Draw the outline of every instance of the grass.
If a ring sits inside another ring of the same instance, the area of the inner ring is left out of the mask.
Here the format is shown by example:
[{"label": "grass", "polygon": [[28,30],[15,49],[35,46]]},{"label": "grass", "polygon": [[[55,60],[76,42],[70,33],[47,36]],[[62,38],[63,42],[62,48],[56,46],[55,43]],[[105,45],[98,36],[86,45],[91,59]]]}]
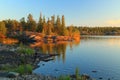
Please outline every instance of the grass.
[{"label": "grass", "polygon": [[26,55],[30,55],[34,54],[35,51],[33,51],[35,50],[30,48],[26,46],[25,46],[22,44],[20,44],[20,48],[16,51],[19,53]]},{"label": "grass", "polygon": [[71,80],[71,77],[69,76],[61,76],[57,79],[60,80]]},{"label": "grass", "polygon": [[79,73],[79,69],[77,68],[76,67],[75,74],[77,80],[78,80],[80,75]]},{"label": "grass", "polygon": [[26,74],[31,74],[33,69],[32,65],[28,64],[24,65],[21,65],[17,67],[13,67],[5,65],[4,67],[0,68],[1,71],[14,72],[20,73],[21,75]]},{"label": "grass", "polygon": [[[29,64],[23,64],[25,65],[21,65],[15,68],[13,68],[9,66],[5,66],[1,69],[3,70],[12,72],[10,71],[15,72],[16,72],[22,75],[27,74],[31,74],[33,69],[33,66]],[[60,76],[56,79],[60,80],[88,80],[88,78],[86,76],[82,75],[79,74],[79,70],[80,69],[76,68],[75,73],[75,77],[71,77],[70,75],[66,75]]]},{"label": "grass", "polygon": [[0,67],[0,70],[4,71],[8,71],[12,69],[10,66],[6,66],[6,64],[4,67]]},{"label": "grass", "polygon": [[62,76],[58,77],[58,80],[88,80],[85,76],[81,76],[79,72],[79,68],[76,68],[75,73],[75,78],[74,79],[68,75],[69,76]]},{"label": "grass", "polygon": [[1,66],[0,67],[0,71],[8,71],[6,72],[13,71],[14,70],[16,66],[8,65],[9,64],[5,64]]},{"label": "grass", "polygon": [[21,65],[14,71],[20,73],[21,75],[24,74],[31,74],[33,69],[32,65],[28,64],[26,65]]}]

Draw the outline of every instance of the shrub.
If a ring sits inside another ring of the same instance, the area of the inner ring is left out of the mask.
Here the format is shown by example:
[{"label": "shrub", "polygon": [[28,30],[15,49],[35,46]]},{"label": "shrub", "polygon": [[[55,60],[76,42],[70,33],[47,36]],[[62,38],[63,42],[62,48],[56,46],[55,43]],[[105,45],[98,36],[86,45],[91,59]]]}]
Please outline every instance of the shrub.
[{"label": "shrub", "polygon": [[70,76],[60,76],[58,80],[71,80]]},{"label": "shrub", "polygon": [[19,53],[27,55],[31,55],[34,54],[34,50],[28,47],[23,45],[24,44],[20,44],[20,48],[16,51]]},{"label": "shrub", "polygon": [[13,71],[15,67],[15,66],[5,64],[1,66],[0,67],[0,71]]},{"label": "shrub", "polygon": [[22,74],[31,74],[32,73],[32,69],[33,69],[32,65],[29,64],[25,65],[21,65],[14,71],[19,73]]},{"label": "shrub", "polygon": [[27,72],[28,73],[32,73],[33,68],[32,65],[28,64],[26,66],[27,70],[26,68]]},{"label": "shrub", "polygon": [[16,73],[17,72],[21,74],[24,74],[24,67],[25,66],[21,65],[16,69]]},{"label": "shrub", "polygon": [[79,69],[77,67],[75,71],[76,79],[78,80],[79,76]]}]

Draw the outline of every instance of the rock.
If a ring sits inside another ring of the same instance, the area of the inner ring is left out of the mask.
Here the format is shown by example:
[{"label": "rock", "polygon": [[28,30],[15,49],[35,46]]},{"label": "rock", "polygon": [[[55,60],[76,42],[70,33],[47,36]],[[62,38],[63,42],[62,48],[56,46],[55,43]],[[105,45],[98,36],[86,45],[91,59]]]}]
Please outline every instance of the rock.
[{"label": "rock", "polygon": [[55,71],[60,71],[57,69],[55,69]]},{"label": "rock", "polygon": [[45,64],[42,64],[43,67]]},{"label": "rock", "polygon": [[76,75],[70,75],[71,78],[76,78]]},{"label": "rock", "polygon": [[99,77],[99,79],[104,79],[101,77]]},{"label": "rock", "polygon": [[19,73],[15,72],[9,72],[6,77],[13,78],[20,76],[19,75]]},{"label": "rock", "polygon": [[11,48],[13,49],[11,49],[9,50],[13,52],[17,50],[15,48]]},{"label": "rock", "polygon": [[[0,77],[6,77],[8,73],[6,72],[0,72]],[[1,79],[0,78],[0,80],[1,80]]]},{"label": "rock", "polygon": [[90,79],[90,76],[86,74],[83,74],[82,77],[84,77],[86,79]]},{"label": "rock", "polygon": [[94,70],[91,72],[95,73],[98,71]]},{"label": "rock", "polygon": [[55,59],[51,58],[48,58],[50,59],[45,59],[42,61],[47,62]]},{"label": "rock", "polygon": [[110,78],[107,79],[110,80]]}]

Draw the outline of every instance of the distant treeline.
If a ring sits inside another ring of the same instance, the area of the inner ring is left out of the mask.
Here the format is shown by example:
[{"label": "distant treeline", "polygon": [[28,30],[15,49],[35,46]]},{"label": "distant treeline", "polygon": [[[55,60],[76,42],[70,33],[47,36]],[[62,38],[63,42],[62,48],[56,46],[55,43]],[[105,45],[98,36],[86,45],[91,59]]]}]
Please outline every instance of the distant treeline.
[{"label": "distant treeline", "polygon": [[75,27],[80,31],[81,35],[120,35],[120,27]]},{"label": "distant treeline", "polygon": [[54,16],[50,16],[52,17],[47,19],[47,21],[45,16],[42,16],[42,14],[40,14],[39,21],[37,22],[35,21],[32,15],[33,14],[29,14],[26,20],[24,17],[19,20],[20,21],[14,20],[10,20],[12,19],[0,21],[0,34],[10,36],[12,36],[10,35],[14,36],[14,33],[18,32],[29,31],[33,32],[37,32],[47,35],[53,35],[68,36],[72,36],[76,34],[78,35],[80,34],[78,30],[79,29],[77,29],[72,26],[66,27],[65,22],[65,18],[63,14],[61,18],[59,17],[61,16],[57,16],[57,18],[53,15]]}]

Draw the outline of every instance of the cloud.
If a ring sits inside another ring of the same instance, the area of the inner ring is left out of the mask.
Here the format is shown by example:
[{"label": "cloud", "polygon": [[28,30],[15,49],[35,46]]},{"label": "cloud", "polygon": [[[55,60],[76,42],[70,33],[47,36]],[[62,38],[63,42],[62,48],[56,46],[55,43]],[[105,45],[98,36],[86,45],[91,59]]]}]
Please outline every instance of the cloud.
[{"label": "cloud", "polygon": [[107,23],[105,24],[115,26],[120,26],[120,20],[109,20],[105,22]]}]

